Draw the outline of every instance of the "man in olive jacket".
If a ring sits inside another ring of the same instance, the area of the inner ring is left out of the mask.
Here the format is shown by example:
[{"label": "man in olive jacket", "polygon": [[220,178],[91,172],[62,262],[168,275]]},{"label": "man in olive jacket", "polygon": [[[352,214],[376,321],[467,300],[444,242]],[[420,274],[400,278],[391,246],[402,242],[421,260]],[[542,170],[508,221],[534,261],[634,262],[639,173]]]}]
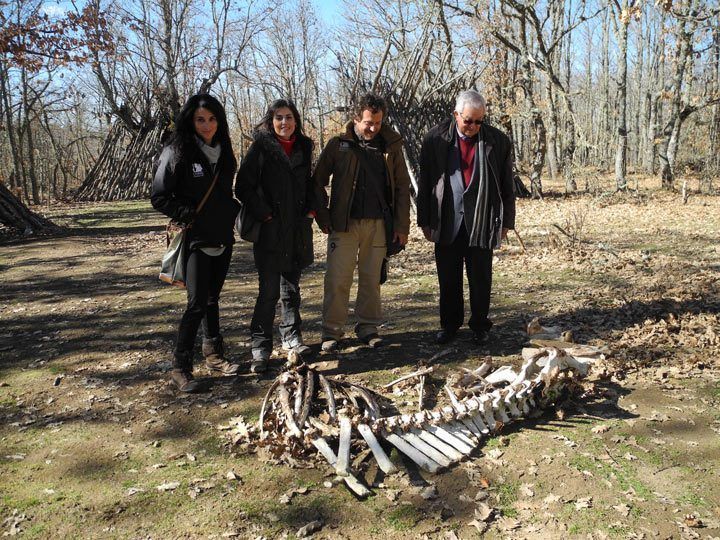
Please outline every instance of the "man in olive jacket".
[{"label": "man in olive jacket", "polygon": [[425,137],[421,148],[420,165],[421,169],[417,205],[418,224],[427,240],[435,242],[435,255],[440,291],[440,329],[435,340],[442,344],[452,340],[464,319],[463,283],[462,271],[464,261],[468,278],[471,315],[468,324],[480,344],[487,342],[492,323],[488,318],[492,277],[493,249],[499,248],[509,229],[514,229],[515,213],[515,200],[513,179],[512,146],[508,137],[499,130],[484,123],[486,108],[484,98],[476,91],[468,90],[459,94],[453,117],[432,128]]},{"label": "man in olive jacket", "polygon": [[[322,327],[322,349],[327,352],[337,349],[339,340],[343,335],[348,316],[349,295],[355,267],[358,267],[358,288],[355,309],[356,323],[355,332],[359,339],[372,347],[383,345],[377,329],[382,317],[380,294],[380,279],[382,263],[387,253],[387,241],[405,245],[409,233],[410,181],[403,154],[403,141],[399,134],[382,123],[387,113],[386,101],[373,94],[368,94],[361,99],[355,111],[355,118],[347,123],[345,131],[331,139],[322,152],[313,175],[319,206],[316,217],[319,228],[328,235],[327,264],[325,276]],[[386,220],[392,223],[392,238],[386,238]],[[330,188],[329,200],[326,188],[329,184]]]}]

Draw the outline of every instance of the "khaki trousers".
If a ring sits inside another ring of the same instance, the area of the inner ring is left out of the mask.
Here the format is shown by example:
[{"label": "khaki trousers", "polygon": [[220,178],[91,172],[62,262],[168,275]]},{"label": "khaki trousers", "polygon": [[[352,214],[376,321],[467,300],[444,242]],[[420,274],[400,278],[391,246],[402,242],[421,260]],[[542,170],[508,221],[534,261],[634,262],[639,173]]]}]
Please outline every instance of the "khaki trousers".
[{"label": "khaki trousers", "polygon": [[349,296],[355,268],[358,267],[358,286],[355,307],[356,326],[355,331],[358,337],[364,338],[377,332],[377,327],[382,318],[380,290],[380,276],[382,262],[386,254],[386,238],[383,219],[349,219],[348,232],[333,232],[328,236],[327,265],[324,281],[324,291],[322,333],[323,338],[340,339],[343,335],[348,316]]}]

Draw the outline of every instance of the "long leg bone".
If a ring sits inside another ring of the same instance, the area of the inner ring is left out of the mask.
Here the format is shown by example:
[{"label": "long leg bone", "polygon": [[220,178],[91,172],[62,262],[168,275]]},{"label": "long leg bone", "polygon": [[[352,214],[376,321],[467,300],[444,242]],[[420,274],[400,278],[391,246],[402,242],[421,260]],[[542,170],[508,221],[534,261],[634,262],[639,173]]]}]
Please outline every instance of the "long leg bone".
[{"label": "long leg bone", "polygon": [[368,425],[364,424],[358,424],[357,429],[370,448],[375,458],[380,469],[386,474],[391,474],[398,471],[397,469],[380,445],[379,442]]},{"label": "long leg bone", "polygon": [[341,476],[346,476],[350,474],[349,464],[350,460],[350,449],[352,426],[351,421],[348,417],[341,415],[339,420],[340,422],[340,437],[338,453],[338,459],[336,465],[336,473]]},{"label": "long leg bone", "polygon": [[[352,474],[347,474],[349,475],[342,477],[349,489],[359,497],[363,498],[370,495],[371,491],[364,485]],[[332,466],[336,464],[337,458],[325,439],[321,437],[310,440],[312,443],[331,465]]]}]

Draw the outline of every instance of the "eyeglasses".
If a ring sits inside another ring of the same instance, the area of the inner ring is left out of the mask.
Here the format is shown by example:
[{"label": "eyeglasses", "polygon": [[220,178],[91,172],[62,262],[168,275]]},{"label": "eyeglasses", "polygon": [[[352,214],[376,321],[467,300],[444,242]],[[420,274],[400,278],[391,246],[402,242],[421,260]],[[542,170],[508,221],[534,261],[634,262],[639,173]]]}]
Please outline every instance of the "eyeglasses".
[{"label": "eyeglasses", "polygon": [[464,117],[459,113],[456,114],[462,119],[463,124],[468,125],[474,124],[478,126],[482,125],[483,121],[483,119],[474,119],[476,120],[466,118]]}]

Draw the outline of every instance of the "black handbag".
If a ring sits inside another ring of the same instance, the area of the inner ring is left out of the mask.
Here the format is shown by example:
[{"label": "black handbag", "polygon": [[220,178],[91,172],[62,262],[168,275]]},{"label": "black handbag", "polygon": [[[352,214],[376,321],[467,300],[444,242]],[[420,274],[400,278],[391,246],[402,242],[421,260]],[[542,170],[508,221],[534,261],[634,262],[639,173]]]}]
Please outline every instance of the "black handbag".
[{"label": "black handbag", "polygon": [[[254,218],[251,213],[247,204],[241,203],[241,208],[235,222],[235,229],[242,240],[253,243],[257,242],[259,240],[260,230],[262,223]],[[258,186],[257,191],[259,196],[263,197],[263,190]]]},{"label": "black handbag", "polygon": [[[188,224],[180,223],[171,219],[166,228],[166,237],[167,249],[162,259],[159,279],[168,284],[182,288],[186,287],[185,279],[187,240],[188,230],[192,227],[192,222]],[[219,174],[219,171],[215,176],[211,185],[196,209],[195,214],[199,213],[205,204],[217,182]]]}]

